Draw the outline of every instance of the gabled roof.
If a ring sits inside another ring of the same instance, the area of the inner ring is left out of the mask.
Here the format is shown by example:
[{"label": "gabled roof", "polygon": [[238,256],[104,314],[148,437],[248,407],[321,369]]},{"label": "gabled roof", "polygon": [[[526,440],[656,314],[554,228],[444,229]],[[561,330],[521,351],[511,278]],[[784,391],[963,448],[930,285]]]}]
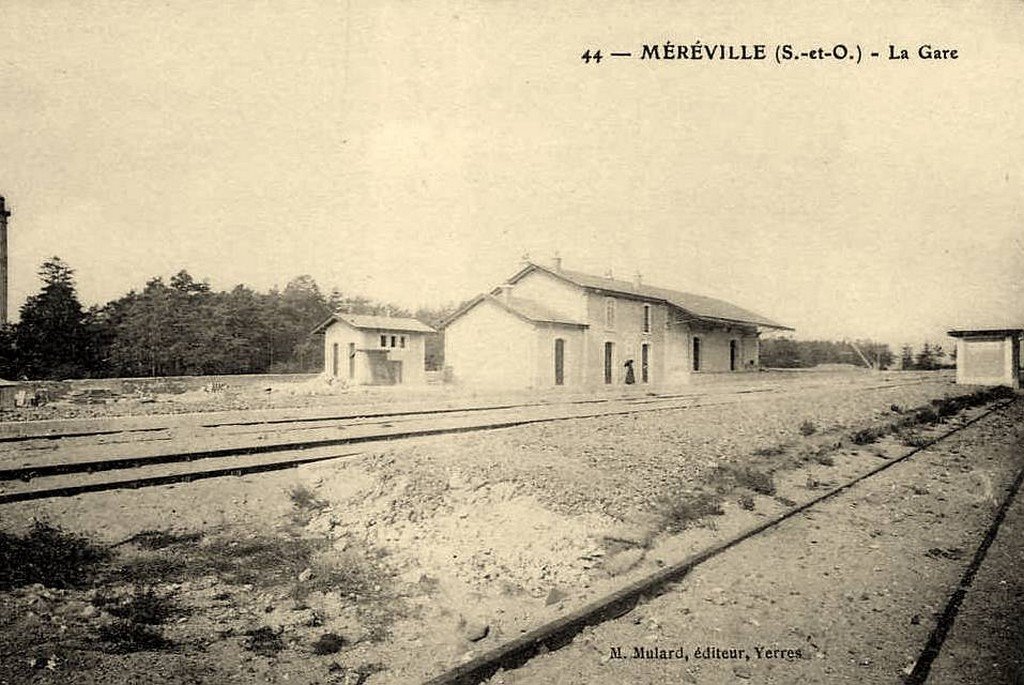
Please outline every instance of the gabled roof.
[{"label": "gabled roof", "polygon": [[444,320],[441,326],[443,328],[482,302],[490,302],[520,318],[532,323],[549,323],[587,328],[588,325],[549,308],[540,303],[522,298],[497,296],[486,293],[476,296]]},{"label": "gabled roof", "polygon": [[313,333],[319,333],[338,320],[358,329],[371,330],[405,331],[409,332],[432,333],[437,332],[432,328],[413,318],[350,314],[346,313],[335,313],[312,330]]},{"label": "gabled roof", "polygon": [[593,275],[565,269],[552,269],[529,261],[522,269],[509,279],[508,283],[514,283],[533,271],[542,271],[555,277],[583,288],[636,298],[654,302],[664,302],[681,310],[695,318],[718,322],[754,325],[782,330],[795,330],[790,327],[776,322],[768,318],[725,301],[709,297],[675,290]]}]

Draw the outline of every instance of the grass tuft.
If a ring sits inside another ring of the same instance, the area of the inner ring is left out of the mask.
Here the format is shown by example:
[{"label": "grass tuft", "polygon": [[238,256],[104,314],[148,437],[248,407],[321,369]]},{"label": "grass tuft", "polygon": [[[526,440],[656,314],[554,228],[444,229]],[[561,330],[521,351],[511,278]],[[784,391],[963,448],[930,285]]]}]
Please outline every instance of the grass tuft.
[{"label": "grass tuft", "polygon": [[817,432],[817,427],[812,421],[806,420],[799,425],[799,430],[802,435],[806,437],[813,435]]},{"label": "grass tuft", "polygon": [[114,616],[135,623],[150,625],[160,625],[180,612],[173,600],[168,597],[158,595],[153,588],[136,588],[131,596],[121,601],[113,599],[101,594],[96,597],[92,603],[99,608],[103,609]]},{"label": "grass tuft", "polygon": [[198,543],[204,535],[200,532],[176,533],[166,530],[146,530],[138,533],[124,542],[134,544],[142,549],[151,551],[163,549],[173,546]]},{"label": "grass tuft", "polygon": [[664,501],[660,510],[661,522],[661,529],[671,533],[680,532],[707,516],[722,515],[724,512],[721,506],[721,497],[703,491],[685,493],[677,498]]},{"label": "grass tuft", "polygon": [[109,650],[118,653],[129,653],[143,651],[151,651],[165,649],[174,644],[165,638],[160,630],[152,626],[124,619],[120,619],[108,624],[101,626],[99,630],[99,637],[106,643]]},{"label": "grass tuft", "polygon": [[734,487],[744,487],[757,493],[770,496],[775,494],[776,488],[771,474],[749,466],[724,465],[716,467],[710,475],[709,480],[719,492],[727,492]]}]

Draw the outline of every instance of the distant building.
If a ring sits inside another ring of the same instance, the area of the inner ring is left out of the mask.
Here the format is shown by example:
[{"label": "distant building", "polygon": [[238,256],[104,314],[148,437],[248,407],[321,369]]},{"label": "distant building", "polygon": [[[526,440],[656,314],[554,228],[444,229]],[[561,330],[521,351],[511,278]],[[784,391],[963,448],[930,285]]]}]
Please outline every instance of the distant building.
[{"label": "distant building", "polygon": [[20,384],[10,381],[4,379],[0,379],[0,411],[14,409],[16,405],[16,396],[20,388]]},{"label": "distant building", "polygon": [[557,258],[553,267],[528,262],[502,285],[471,300],[445,321],[445,367],[455,382],[503,387],[595,386],[624,384],[627,377],[626,361],[630,361],[637,385],[687,382],[693,373],[740,372],[758,369],[760,329],[794,330],[762,316],[721,300],[643,284],[639,277],[630,282],[563,269]]},{"label": "distant building", "polygon": [[426,383],[425,362],[425,336],[436,331],[416,319],[384,316],[375,316],[338,313],[333,315],[314,329],[314,333],[324,332],[325,350],[325,373],[328,377],[340,379],[356,385],[413,385]]},{"label": "distant building", "polygon": [[956,362],[957,368],[956,379],[958,384],[977,385],[1003,385],[1016,389],[1021,388],[1021,377],[1024,372],[1021,367],[1022,351],[1024,347],[1024,329],[1012,328],[1008,329],[987,329],[953,330],[947,332],[949,336],[956,338]]}]

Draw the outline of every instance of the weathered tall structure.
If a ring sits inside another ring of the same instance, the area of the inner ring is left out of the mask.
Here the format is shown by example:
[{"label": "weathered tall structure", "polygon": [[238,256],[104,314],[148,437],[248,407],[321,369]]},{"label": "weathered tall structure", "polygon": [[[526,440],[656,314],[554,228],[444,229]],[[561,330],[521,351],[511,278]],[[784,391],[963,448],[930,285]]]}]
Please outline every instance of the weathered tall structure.
[{"label": "weathered tall structure", "polygon": [[7,219],[11,213],[6,208],[4,196],[0,196],[0,325],[8,323],[8,256],[7,233]]}]

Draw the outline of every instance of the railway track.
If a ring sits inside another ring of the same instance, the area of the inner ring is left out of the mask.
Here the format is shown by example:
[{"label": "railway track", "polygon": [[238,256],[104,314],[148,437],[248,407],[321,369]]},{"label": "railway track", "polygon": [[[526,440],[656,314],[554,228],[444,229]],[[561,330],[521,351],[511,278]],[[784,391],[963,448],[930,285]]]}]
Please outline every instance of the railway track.
[{"label": "railway track", "polygon": [[[690,391],[679,393],[646,393],[642,395],[624,395],[570,399],[547,399],[542,401],[393,411],[370,410],[327,415],[219,421],[203,420],[203,416],[189,415],[190,421],[185,425],[203,429],[246,427],[257,428],[319,424],[336,424],[340,422],[363,422],[380,418],[382,423],[402,419],[464,413],[477,413],[489,411],[526,409],[542,407],[579,406],[621,402],[633,404],[641,404],[671,399],[708,397],[714,394],[706,391]],[[58,432],[35,432],[30,421],[23,424],[0,424],[0,430],[27,431],[16,434],[0,435],[0,444],[39,441],[45,443],[53,443],[66,440],[173,431],[178,426],[170,424],[166,425],[112,428]],[[786,388],[778,386],[748,388],[723,392],[727,395],[762,394],[796,392],[807,388]],[[917,385],[935,381],[932,379],[912,379],[905,381],[854,387],[854,391],[880,390]],[[166,419],[172,421],[180,421],[183,415],[171,414],[146,417],[153,420]],[[116,417],[101,421],[117,421]]]},{"label": "railway track", "polygon": [[[887,461],[864,473],[733,537],[703,550],[541,626],[515,639],[500,645],[430,679],[426,685],[472,685],[486,680],[499,671],[520,668],[535,656],[567,646],[583,629],[620,618],[634,608],[641,599],[649,599],[666,592],[670,584],[679,580],[703,563],[801,514],[858,486],[996,412],[1003,410],[1019,399],[996,401],[982,413],[903,455]],[[906,682],[920,685],[926,681],[930,667],[942,646],[966,592],[1002,522],[1010,505],[1024,482],[1024,470],[1020,470],[1000,505],[993,520],[954,592]]]},{"label": "railway track", "polygon": [[[760,396],[786,394],[776,388],[763,389],[745,389],[718,397],[691,393],[638,396],[640,397],[586,399],[564,405],[537,403],[414,412],[400,412],[382,415],[392,419],[376,423],[334,424],[332,428],[372,427],[378,425],[386,428],[359,435],[256,444],[246,444],[200,450],[185,450],[114,456],[85,455],[0,468],[0,504],[79,495],[84,493],[157,486],[225,476],[237,476],[281,470],[334,459],[358,457],[362,453],[339,449],[360,446],[370,447],[398,440],[486,431],[563,421],[731,405],[746,401],[751,394]],[[597,411],[576,411],[530,416],[507,416],[512,412],[557,410],[565,406],[580,407],[613,403],[621,406]],[[438,416],[459,418],[455,413],[465,412],[463,416],[477,417],[489,410],[507,415],[452,425],[436,425]],[[431,422],[427,426],[394,429],[395,417],[410,419],[415,414]],[[912,381],[902,384],[889,384],[855,388],[859,390],[889,389],[923,382]],[[337,421],[321,419],[281,419],[277,424],[310,420]]]},{"label": "railway track", "polygon": [[[564,421],[728,405],[745,401],[741,398],[726,401],[660,404],[656,406],[629,406],[619,409],[527,418],[506,419],[466,425],[433,427],[372,433],[359,436],[283,443],[109,458],[101,457],[0,469],[0,482],[21,482],[26,484],[0,493],[0,504],[76,495],[89,492],[154,486],[231,475],[237,476],[285,469],[322,461],[360,456],[361,452],[337,452],[338,448],[360,445],[373,446],[398,440],[486,431]],[[112,472],[109,478],[96,478],[96,474]],[[82,478],[90,479],[87,483],[80,482]]]},{"label": "railway track", "polygon": [[[316,424],[335,424],[339,422],[363,422],[374,419],[383,419],[382,423],[392,420],[399,420],[416,417],[437,416],[450,414],[522,409],[541,407],[605,404],[620,402],[639,404],[660,400],[693,397],[702,397],[706,393],[647,393],[641,396],[619,396],[568,400],[497,404],[429,409],[414,409],[395,411],[367,411],[319,416],[255,419],[232,421],[208,421],[196,423],[196,427],[206,429],[241,427],[263,428],[273,426]],[[69,439],[112,436],[122,434],[151,433],[174,430],[175,426],[165,426],[117,428],[65,432],[61,433],[28,433],[16,435],[0,436],[0,444],[36,441],[52,442]],[[746,389],[737,392],[744,394],[766,392],[776,392],[776,388]],[[177,418],[179,415],[169,415],[168,418]]]}]

